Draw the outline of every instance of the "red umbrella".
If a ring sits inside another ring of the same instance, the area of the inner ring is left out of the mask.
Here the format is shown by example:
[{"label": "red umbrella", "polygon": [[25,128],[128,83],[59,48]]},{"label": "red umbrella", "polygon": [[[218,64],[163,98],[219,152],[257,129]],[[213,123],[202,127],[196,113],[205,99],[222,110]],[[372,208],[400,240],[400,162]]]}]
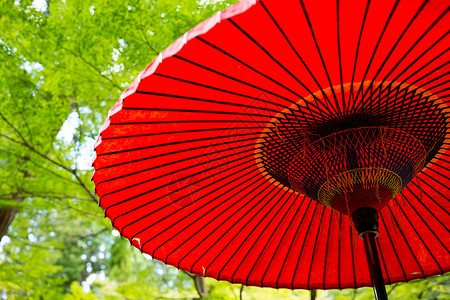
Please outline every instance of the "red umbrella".
[{"label": "red umbrella", "polygon": [[385,285],[444,273],[450,271],[450,189],[450,158],[448,132],[448,104],[450,85],[450,5],[448,1],[394,0],[372,1],[276,1],[242,1],[196,26],[161,53],[135,80],[112,109],[101,129],[96,148],[94,181],[100,204],[116,229],[140,250],[163,262],[192,273],[241,284],[276,288],[327,289],[355,288],[374,285],[377,298],[386,298]]}]

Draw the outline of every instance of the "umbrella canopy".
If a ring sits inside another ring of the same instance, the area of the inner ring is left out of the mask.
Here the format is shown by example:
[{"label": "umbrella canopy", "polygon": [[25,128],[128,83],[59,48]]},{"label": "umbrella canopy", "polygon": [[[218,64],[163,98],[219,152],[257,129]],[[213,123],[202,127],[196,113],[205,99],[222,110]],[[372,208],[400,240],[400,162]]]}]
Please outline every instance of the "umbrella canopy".
[{"label": "umbrella canopy", "polygon": [[[450,152],[448,103],[450,92],[450,5],[448,1],[401,0],[365,1],[340,0],[332,1],[263,0],[259,1],[242,1],[193,28],[161,53],[134,81],[111,110],[96,145],[93,176],[100,205],[114,227],[138,249],[165,263],[192,273],[241,284],[276,288],[329,289],[355,288],[372,285],[363,241],[356,236],[360,232],[380,233],[373,245],[378,251],[384,282],[390,284],[450,272]],[[367,225],[357,214],[365,209],[374,210],[379,226]]]}]

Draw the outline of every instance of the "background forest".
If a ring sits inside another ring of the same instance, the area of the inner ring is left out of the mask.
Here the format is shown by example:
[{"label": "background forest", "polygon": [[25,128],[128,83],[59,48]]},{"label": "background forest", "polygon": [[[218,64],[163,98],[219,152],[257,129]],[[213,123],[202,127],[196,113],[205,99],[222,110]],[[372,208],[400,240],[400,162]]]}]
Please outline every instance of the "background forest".
[{"label": "background forest", "polygon": [[[194,1],[157,0],[135,1],[113,0],[54,0],[27,1],[0,0],[0,269],[0,299],[200,299],[262,299],[373,299],[372,289],[333,291],[296,291],[253,288],[206,279],[206,290],[202,289],[203,279],[166,266],[130,247],[127,240],[120,238],[98,207],[93,185],[90,181],[93,146],[100,125],[105,118],[109,109],[138,73],[150,63],[156,55],[182,34],[201,21],[236,1]],[[450,275],[386,287],[392,299],[450,299]]]}]

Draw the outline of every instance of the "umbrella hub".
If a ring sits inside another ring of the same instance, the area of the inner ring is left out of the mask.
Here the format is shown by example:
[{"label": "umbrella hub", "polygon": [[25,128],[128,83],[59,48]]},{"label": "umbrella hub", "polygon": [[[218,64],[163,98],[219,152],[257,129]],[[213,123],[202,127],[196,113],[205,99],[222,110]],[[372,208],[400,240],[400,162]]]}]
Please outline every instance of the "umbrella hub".
[{"label": "umbrella hub", "polygon": [[445,142],[448,136],[447,132],[450,127],[446,113],[447,105],[435,95],[424,89],[398,82],[379,82],[370,80],[360,83],[352,83],[334,86],[317,92],[306,97],[294,105],[279,112],[268,124],[257,143],[255,158],[260,169],[283,186],[294,190],[342,213],[350,215],[360,207],[371,207],[379,211],[393,198],[429,163],[449,147],[450,143]]},{"label": "umbrella hub", "polygon": [[292,189],[342,213],[350,215],[360,207],[371,207],[379,211],[409,183],[420,171],[424,166],[426,155],[425,149],[421,142],[411,135],[398,129],[380,126],[381,127],[366,127],[349,129],[331,134],[316,141],[304,144],[303,149],[297,153],[288,168],[288,178]]}]

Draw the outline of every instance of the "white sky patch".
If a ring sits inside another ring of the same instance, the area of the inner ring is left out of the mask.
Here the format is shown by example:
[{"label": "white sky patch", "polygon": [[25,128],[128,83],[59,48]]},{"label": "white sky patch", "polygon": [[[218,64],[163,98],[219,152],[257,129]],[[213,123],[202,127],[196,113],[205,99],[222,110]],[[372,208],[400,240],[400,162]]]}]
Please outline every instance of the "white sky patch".
[{"label": "white sky patch", "polygon": [[11,239],[7,236],[6,235],[2,237],[0,244],[0,252],[2,251],[2,247],[5,245],[10,243],[11,241]]},{"label": "white sky patch", "polygon": [[77,163],[77,168],[80,170],[89,170],[92,168],[91,164],[93,156],[95,141],[94,139],[90,138],[85,138],[85,139],[80,149],[80,152],[78,156],[76,161]]},{"label": "white sky patch", "polygon": [[223,2],[223,0],[200,0],[199,3],[199,5],[210,4],[211,4],[219,2]]},{"label": "white sky patch", "polygon": [[56,137],[60,140],[67,144],[71,143],[78,127],[81,125],[81,120],[80,120],[77,112],[72,112],[64,122],[59,132]]},{"label": "white sky patch", "polygon": [[30,233],[29,235],[28,233],[28,240],[32,243],[37,243],[38,241],[38,240],[36,236]]},{"label": "white sky patch", "polygon": [[114,48],[113,51],[112,56],[112,58],[116,63],[120,55],[120,53],[119,49]]},{"label": "white sky patch", "polygon": [[120,39],[118,40],[120,47],[125,48],[127,45],[125,40],[124,39]]},{"label": "white sky patch", "polygon": [[[94,138],[85,137],[81,144],[77,153],[72,153],[73,157],[76,157],[75,161],[77,165],[77,169],[82,170],[91,170],[91,163],[93,155],[93,150],[95,142]],[[79,117],[78,112],[72,112],[64,122],[61,128],[56,137],[65,144],[67,145],[71,144],[79,126],[83,123],[82,122]],[[83,109],[89,109],[87,108],[80,108],[80,112],[83,113]]]},{"label": "white sky patch", "polygon": [[45,12],[47,9],[47,2],[44,0],[34,0],[32,3],[32,7],[33,7],[37,10],[41,12]]},{"label": "white sky patch", "polygon": [[89,285],[93,283],[97,277],[97,275],[95,274],[90,274],[86,280],[86,281]]},{"label": "white sky patch", "polygon": [[25,70],[27,73],[31,73],[34,71],[38,71],[36,72],[42,71],[44,70],[43,66],[40,63],[36,62],[32,62],[26,61],[26,62],[22,64],[21,68]]}]

